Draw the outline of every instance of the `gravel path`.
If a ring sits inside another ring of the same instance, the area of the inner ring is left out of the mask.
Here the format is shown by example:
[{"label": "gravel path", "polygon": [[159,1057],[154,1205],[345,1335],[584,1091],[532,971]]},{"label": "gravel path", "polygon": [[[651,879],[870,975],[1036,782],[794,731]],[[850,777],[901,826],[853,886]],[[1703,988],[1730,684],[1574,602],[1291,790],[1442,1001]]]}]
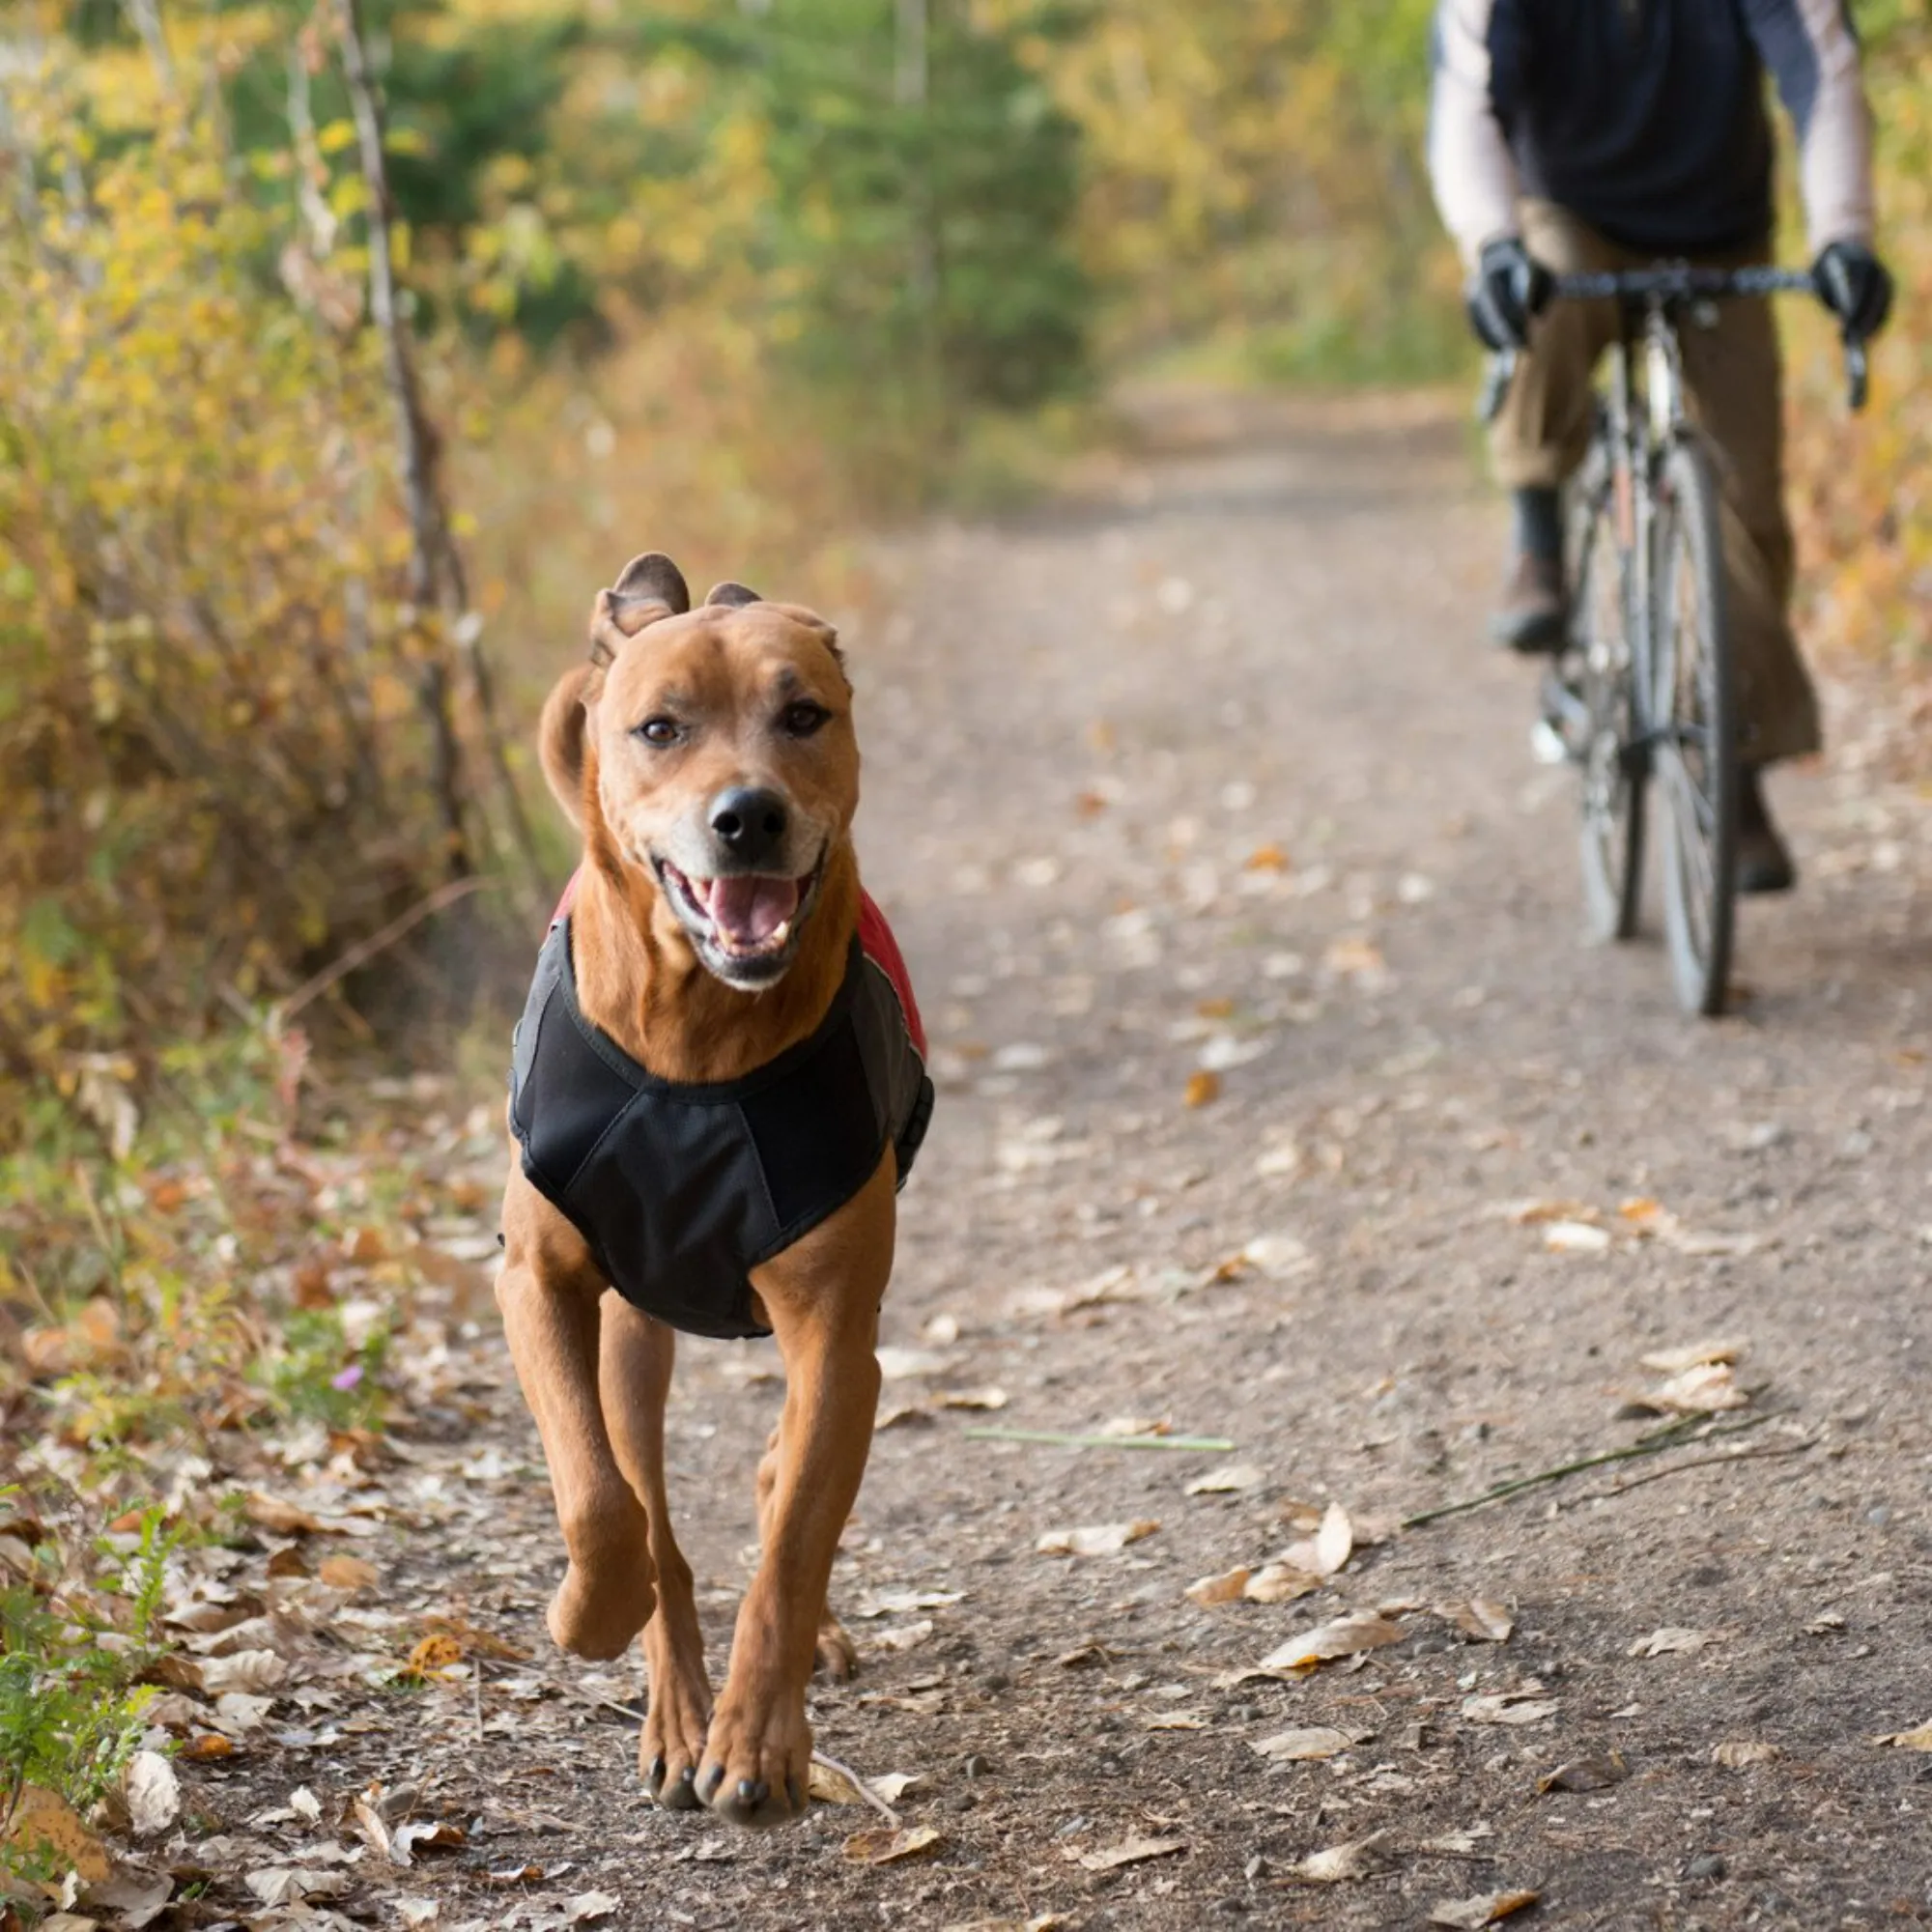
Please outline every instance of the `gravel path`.
[{"label": "gravel path", "polygon": [[[915,1775],[898,1808],[939,1840],[903,1861],[864,1863],[844,1841],[879,1820],[828,1804],[788,1835],[755,1838],[649,1807],[634,1781],[636,1669],[595,1673],[556,1657],[540,1627],[559,1553],[528,1431],[492,1332],[474,1346],[463,1418],[418,1440],[414,1534],[390,1548],[403,1610],[449,1605],[530,1653],[488,1663],[480,1715],[466,1685],[388,1706],[340,1746],[334,1782],[413,1782],[471,1841],[389,1882],[453,1925],[563,1923],[569,1895],[608,1891],[612,1924],[642,1927],[1421,1925],[1438,1903],[1524,1888],[1561,1926],[1847,1926],[1932,1920],[1932,1756],[1875,1741],[1932,1719],[1932,1337],[1924,992],[1932,807],[1884,773],[1874,729],[1776,788],[1807,876],[1800,895],[1746,912],[1740,1015],[1713,1025],[1678,1016],[1660,945],[1582,947],[1568,780],[1527,758],[1528,679],[1477,642],[1500,522],[1473,483],[1459,412],[1409,401],[1335,408],[1166,398],[1143,405],[1144,446],[1023,521],[927,532],[883,559],[890,612],[851,635],[868,772],[861,855],[909,952],[935,1040],[942,1107],[904,1208],[883,1428],[836,1584],[866,1667],[816,1702],[820,1747],[869,1775]],[[752,1473],[778,1398],[769,1351],[691,1344],[672,1408],[671,1481],[719,1667],[752,1536]],[[1396,1520],[1642,1437],[1675,1350],[1729,1434],[1541,1485],[1511,1500],[1398,1534]],[[1281,1558],[1325,1515],[1325,1580],[1295,1601],[1194,1604],[1191,1582]],[[1294,1677],[1240,1675],[1302,1634],[1352,1611],[1388,1642]],[[1203,1453],[986,1441],[974,1428],[1094,1433],[1125,1420],[1235,1444]],[[261,1755],[201,1787],[233,1817],[298,1774]],[[1039,1554],[1050,1531],[1157,1523],[1111,1554]]]}]

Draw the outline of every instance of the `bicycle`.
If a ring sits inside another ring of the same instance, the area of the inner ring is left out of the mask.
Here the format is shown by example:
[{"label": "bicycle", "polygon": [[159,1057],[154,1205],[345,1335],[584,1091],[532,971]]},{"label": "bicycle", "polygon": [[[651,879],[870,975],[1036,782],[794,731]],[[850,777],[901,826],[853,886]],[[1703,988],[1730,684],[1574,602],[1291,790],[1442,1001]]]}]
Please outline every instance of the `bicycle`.
[{"label": "bicycle", "polygon": [[[1676,994],[1687,1011],[1714,1017],[1725,1008],[1734,927],[1738,726],[1712,450],[1686,413],[1679,328],[1708,322],[1711,303],[1814,289],[1807,271],[1765,267],[1722,271],[1668,263],[1642,270],[1559,275],[1553,285],[1556,298],[1616,300],[1621,321],[1587,455],[1569,490],[1564,561],[1571,599],[1568,638],[1546,670],[1535,743],[1540,757],[1577,766],[1581,782],[1580,848],[1588,928],[1597,941],[1632,939],[1639,926],[1648,795],[1654,780],[1664,797],[1664,927]],[[1479,410],[1486,421],[1497,413],[1515,370],[1516,354],[1492,355]],[[1849,407],[1861,409],[1867,386],[1863,342],[1845,340]]]}]

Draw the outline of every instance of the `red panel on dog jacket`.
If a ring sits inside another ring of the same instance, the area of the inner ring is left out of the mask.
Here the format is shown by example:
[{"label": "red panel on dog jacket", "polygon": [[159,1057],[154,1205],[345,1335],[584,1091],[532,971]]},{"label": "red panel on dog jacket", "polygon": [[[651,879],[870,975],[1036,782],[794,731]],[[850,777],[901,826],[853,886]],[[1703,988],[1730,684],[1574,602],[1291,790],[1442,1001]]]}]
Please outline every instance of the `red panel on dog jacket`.
[{"label": "red panel on dog jacket", "polygon": [[581,1011],[570,948],[572,879],[550,928],[513,1044],[511,1121],[526,1177],[579,1230],[607,1279],[634,1305],[686,1332],[730,1338],[769,1333],[753,1316],[750,1270],[783,1250],[857,1194],[892,1143],[902,1186],[929,1122],[934,1093],[924,1065],[925,1038],[902,956],[878,907],[865,895],[843,980],[813,1034],[765,1065],[728,1083],[673,1083],[649,1073]]}]

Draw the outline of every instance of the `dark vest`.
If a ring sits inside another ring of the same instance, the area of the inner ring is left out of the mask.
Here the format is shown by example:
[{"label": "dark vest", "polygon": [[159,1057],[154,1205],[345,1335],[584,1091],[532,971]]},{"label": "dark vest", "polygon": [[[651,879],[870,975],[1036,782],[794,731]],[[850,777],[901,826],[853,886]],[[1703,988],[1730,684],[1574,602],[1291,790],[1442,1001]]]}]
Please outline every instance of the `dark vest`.
[{"label": "dark vest", "polygon": [[583,1014],[578,1002],[567,913],[551,926],[513,1044],[510,1118],[526,1178],[582,1234],[604,1275],[628,1301],[678,1329],[734,1339],[770,1333],[753,1319],[750,1270],[788,1247],[856,1195],[874,1173],[890,1141],[902,1186],[925,1131],[933,1104],[918,1013],[897,950],[874,906],[867,899],[844,977],[824,1018],[809,1037],[742,1078],[719,1083],[675,1083],[649,1073]]}]

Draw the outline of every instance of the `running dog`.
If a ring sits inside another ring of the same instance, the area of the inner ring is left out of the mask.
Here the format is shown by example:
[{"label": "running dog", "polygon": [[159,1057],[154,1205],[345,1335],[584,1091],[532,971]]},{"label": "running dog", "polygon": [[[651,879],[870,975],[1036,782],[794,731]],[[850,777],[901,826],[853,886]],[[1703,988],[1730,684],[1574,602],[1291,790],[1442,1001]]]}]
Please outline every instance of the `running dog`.
[{"label": "running dog", "polygon": [[[569,1566],[547,1614],[556,1643],[587,1659],[614,1659],[641,1631],[649,1691],[639,1764],[651,1794],[672,1809],[705,1805],[740,1825],[775,1825],[804,1810],[811,1745],[805,1701],[816,1656],[849,1676],[852,1647],[827,1610],[828,1575],[867,1458],[877,1398],[876,1323],[894,1255],[896,1202],[933,1104],[918,1010],[895,944],[861,884],[850,836],[861,773],[849,685],[833,628],[811,612],[724,582],[696,611],[677,567],[654,553],[635,558],[593,606],[589,656],[550,694],[539,727],[542,763],[553,792],[583,836],[582,859],[549,931],[514,1045],[509,1121],[518,1148],[504,1197],[498,1299],[518,1378],[541,1435]],[[726,1684],[713,1706],[688,1565],[673,1539],[663,1471],[664,1416],[677,1329],[710,1336],[777,1336],[787,1391],[756,1480],[762,1555],[736,1620]]]}]

